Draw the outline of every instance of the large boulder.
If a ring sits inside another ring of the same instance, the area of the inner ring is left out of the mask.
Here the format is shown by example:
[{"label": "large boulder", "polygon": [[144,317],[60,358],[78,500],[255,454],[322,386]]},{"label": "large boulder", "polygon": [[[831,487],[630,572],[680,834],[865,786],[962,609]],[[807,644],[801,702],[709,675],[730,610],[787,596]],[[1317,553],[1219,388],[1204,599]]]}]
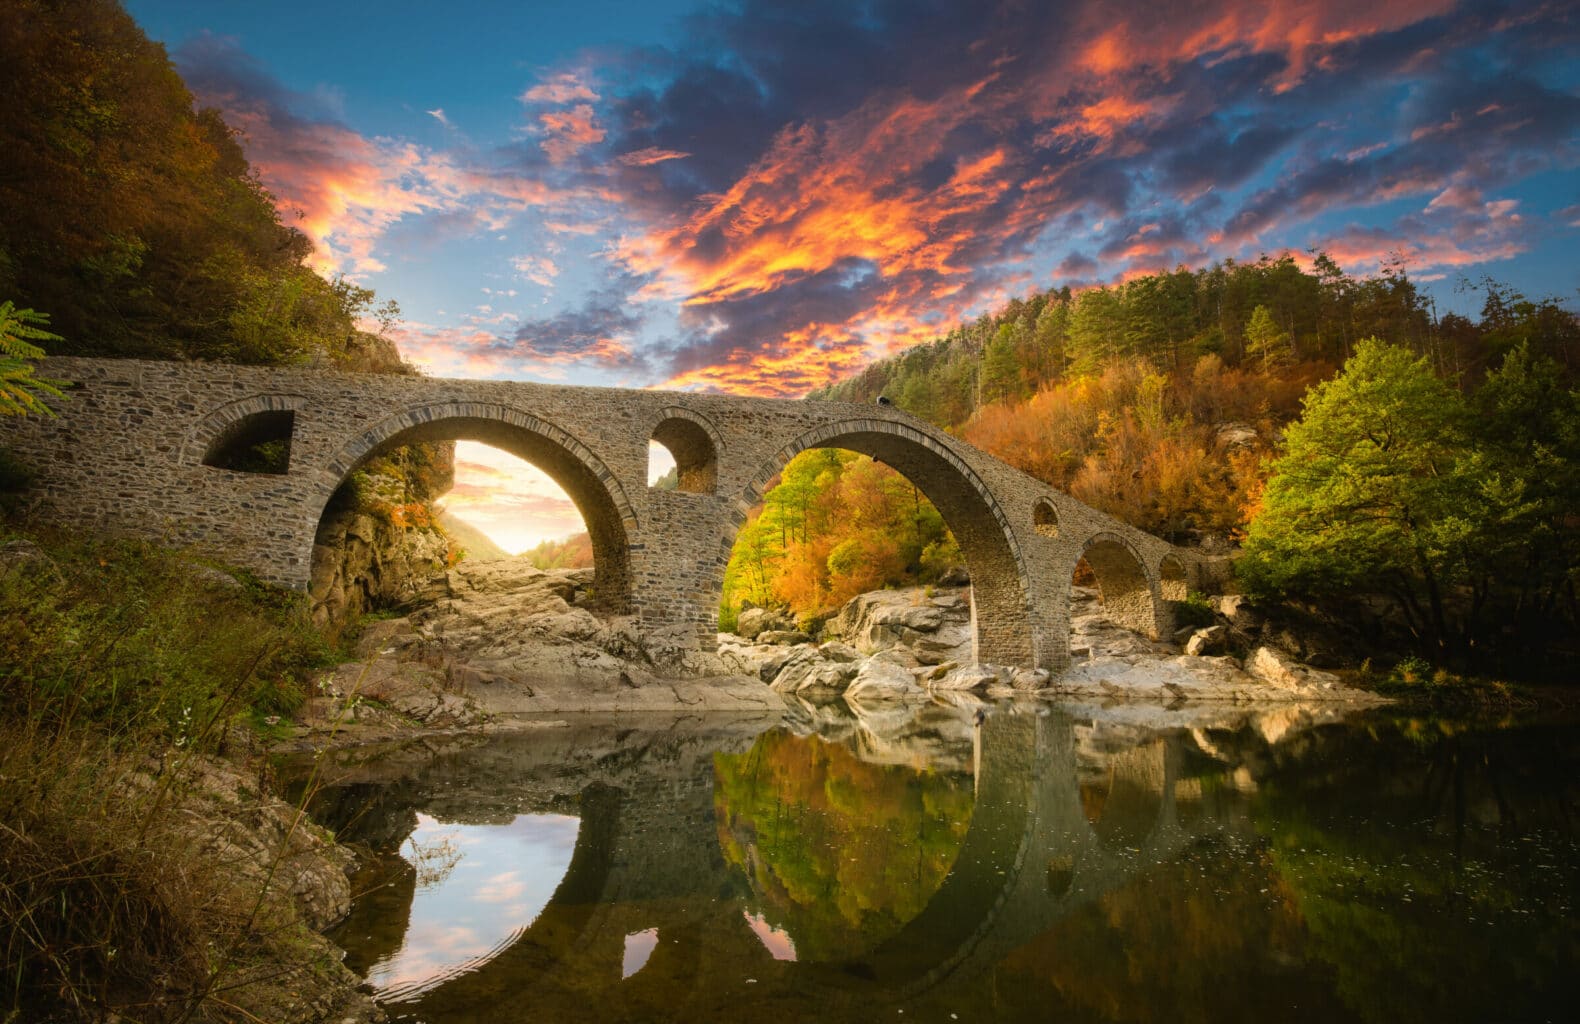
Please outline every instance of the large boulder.
[{"label": "large boulder", "polygon": [[788,629],[774,629],[763,631],[757,634],[756,641],[760,644],[782,646],[793,646],[812,642],[812,637],[806,633],[798,630]]},{"label": "large boulder", "polygon": [[820,655],[829,660],[839,662],[857,662],[863,659],[862,653],[850,646],[836,641],[828,641],[819,647]]},{"label": "large boulder", "polygon": [[1263,646],[1255,649],[1246,659],[1244,671],[1268,685],[1281,690],[1312,692],[1332,690],[1338,686],[1339,680],[1332,674],[1316,670],[1296,662],[1287,655],[1275,648]]},{"label": "large boulder", "polygon": [[1208,656],[1222,654],[1226,648],[1228,630],[1223,624],[1194,630],[1185,643],[1185,653],[1192,656]]},{"label": "large boulder", "polygon": [[736,634],[748,639],[755,639],[764,631],[793,630],[793,623],[781,613],[770,609],[753,607],[741,611],[737,618]]},{"label": "large boulder", "polygon": [[843,692],[857,673],[858,667],[855,663],[828,660],[815,648],[808,644],[795,648],[771,680],[771,689],[784,694],[817,691],[833,693]]},{"label": "large boulder", "polygon": [[862,662],[851,683],[845,691],[845,699],[859,701],[898,701],[927,700],[927,694],[917,683],[911,671],[880,654],[871,657]]},{"label": "large boulder", "polygon": [[1036,669],[1016,668],[1010,676],[1010,684],[1015,690],[1024,691],[1037,691],[1047,688],[1051,680],[1051,674],[1045,669]]},{"label": "large boulder", "polygon": [[952,670],[940,678],[930,681],[929,688],[935,691],[981,691],[1001,683],[999,675],[993,668],[980,665],[960,667]]},{"label": "large boulder", "polygon": [[1260,435],[1256,428],[1250,424],[1238,422],[1226,422],[1216,426],[1214,439],[1215,447],[1221,451],[1234,451],[1252,449],[1259,445]]},{"label": "large boulder", "polygon": [[58,566],[43,549],[31,540],[17,538],[0,545],[0,575],[14,574],[21,578],[52,585],[62,582],[63,578]]},{"label": "large boulder", "polygon": [[[880,591],[859,595],[848,602],[825,627],[826,632],[858,647],[870,650],[901,644],[913,644],[939,633],[946,625],[962,625],[969,620],[969,606],[956,594],[929,595],[918,587],[904,590]],[[951,648],[957,645],[958,637],[948,632],[942,640]]]}]

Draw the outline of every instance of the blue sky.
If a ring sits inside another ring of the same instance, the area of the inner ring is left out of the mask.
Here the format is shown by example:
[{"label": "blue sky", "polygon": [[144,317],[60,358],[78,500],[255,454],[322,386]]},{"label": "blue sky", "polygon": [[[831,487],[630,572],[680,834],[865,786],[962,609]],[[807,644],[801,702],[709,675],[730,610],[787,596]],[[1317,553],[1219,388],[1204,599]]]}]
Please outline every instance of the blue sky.
[{"label": "blue sky", "polygon": [[433,374],[797,395],[1038,287],[1109,283],[1161,268],[1322,249],[1362,276],[1397,254],[1447,311],[1477,312],[1480,298],[1455,287],[1489,274],[1533,295],[1576,301],[1580,278],[1580,5],[1574,2],[1412,0],[986,3],[979,0],[811,0],[712,4],[584,2],[431,4],[182,3],[132,0],[127,8],[167,48],[194,93],[245,133],[248,156],[286,215],[317,242],[317,262],[399,301],[406,317],[397,339],[408,356]]}]

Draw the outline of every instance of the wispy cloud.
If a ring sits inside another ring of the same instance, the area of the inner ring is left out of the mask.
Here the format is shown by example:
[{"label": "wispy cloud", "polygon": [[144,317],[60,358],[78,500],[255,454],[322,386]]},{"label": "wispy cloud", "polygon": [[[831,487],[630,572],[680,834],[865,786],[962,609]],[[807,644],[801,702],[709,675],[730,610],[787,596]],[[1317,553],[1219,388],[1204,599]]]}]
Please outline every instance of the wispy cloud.
[{"label": "wispy cloud", "polygon": [[[324,273],[373,274],[388,269],[380,248],[392,228],[403,221],[434,220],[465,224],[472,230],[502,230],[514,216],[529,209],[563,214],[609,197],[594,184],[562,183],[521,175],[470,153],[435,150],[403,139],[367,136],[346,125],[319,98],[286,90],[232,39],[204,33],[182,44],[173,56],[200,104],[219,108],[243,137],[255,173],[277,198],[284,220],[300,229],[315,243],[314,265]],[[590,135],[579,111],[553,130],[565,148],[585,145]],[[441,107],[424,112],[449,128],[452,124]]]}]

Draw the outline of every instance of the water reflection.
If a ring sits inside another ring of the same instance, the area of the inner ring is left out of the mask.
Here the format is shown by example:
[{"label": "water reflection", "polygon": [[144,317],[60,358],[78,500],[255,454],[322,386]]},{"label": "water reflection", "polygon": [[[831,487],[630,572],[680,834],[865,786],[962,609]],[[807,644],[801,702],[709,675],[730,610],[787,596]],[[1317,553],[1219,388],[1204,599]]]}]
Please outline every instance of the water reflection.
[{"label": "water reflection", "polygon": [[[785,725],[715,720],[591,723],[439,753],[406,754],[347,766],[348,783],[324,796],[320,812],[382,853],[384,876],[336,937],[377,986],[381,969],[402,978],[393,1018],[429,1021],[594,1020],[868,1020],[880,1015],[931,1020],[1557,1020],[1578,998],[1576,731],[1573,727],[1477,728],[1380,716],[1318,727],[1300,715],[1215,714],[1176,728],[1121,720],[1095,709],[996,710],[974,731],[968,711],[932,708],[882,721],[812,714]],[[423,891],[415,852],[446,828],[468,841],[443,883]],[[463,956],[417,955],[448,927],[475,933]]]},{"label": "water reflection", "polygon": [[360,956],[352,962],[384,1001],[408,1001],[455,975],[478,969],[513,943],[539,915],[568,866],[576,843],[579,820],[565,815],[517,815],[509,823],[477,825],[442,821],[418,812],[415,828],[402,844],[398,854],[411,868],[415,879],[401,945],[391,951],[380,951],[363,967]]},{"label": "water reflection", "polygon": [[769,931],[754,929],[772,953],[783,944],[772,932],[784,932],[801,960],[843,959],[884,942],[920,913],[948,873],[969,828],[974,801],[971,778],[921,767],[869,763],[841,743],[775,730],[760,736],[747,753],[716,757],[714,795],[719,844],[726,864],[742,875],[750,888],[748,920],[762,919]]}]

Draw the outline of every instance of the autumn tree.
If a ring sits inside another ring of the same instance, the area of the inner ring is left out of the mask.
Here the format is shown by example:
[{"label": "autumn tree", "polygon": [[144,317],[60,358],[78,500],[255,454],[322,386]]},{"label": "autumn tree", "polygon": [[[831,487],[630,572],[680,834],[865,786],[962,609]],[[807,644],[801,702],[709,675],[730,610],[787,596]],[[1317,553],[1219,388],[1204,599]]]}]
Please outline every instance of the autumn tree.
[{"label": "autumn tree", "polygon": [[275,364],[323,356],[340,360],[356,342],[358,318],[380,315],[369,291],[321,277],[305,264],[313,246],[303,234],[281,224],[273,198],[255,177],[230,126],[213,110],[194,111],[194,100],[159,44],[150,41],[115,0],[13,0],[0,6],[0,234],[0,293],[15,296],[19,305],[50,310],[65,341],[55,349],[62,354],[208,359]]}]

